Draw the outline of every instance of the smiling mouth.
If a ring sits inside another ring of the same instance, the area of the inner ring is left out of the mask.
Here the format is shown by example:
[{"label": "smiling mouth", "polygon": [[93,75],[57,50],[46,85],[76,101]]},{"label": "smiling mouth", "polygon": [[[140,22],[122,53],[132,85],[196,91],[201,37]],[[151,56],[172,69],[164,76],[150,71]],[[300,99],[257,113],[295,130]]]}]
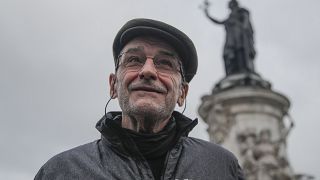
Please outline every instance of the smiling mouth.
[{"label": "smiling mouth", "polygon": [[129,89],[132,91],[141,91],[152,92],[161,93],[165,93],[166,91],[161,88],[156,87],[144,86],[134,86]]},{"label": "smiling mouth", "polygon": [[155,89],[151,88],[141,87],[143,88],[135,88],[131,90],[134,91],[141,91],[152,92],[161,93],[161,92]]}]

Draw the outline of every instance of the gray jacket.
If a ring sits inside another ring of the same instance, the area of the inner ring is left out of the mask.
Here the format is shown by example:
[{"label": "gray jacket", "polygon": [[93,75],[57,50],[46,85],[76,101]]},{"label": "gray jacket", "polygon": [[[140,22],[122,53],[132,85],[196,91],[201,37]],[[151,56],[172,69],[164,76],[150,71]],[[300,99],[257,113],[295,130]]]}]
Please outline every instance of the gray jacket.
[{"label": "gray jacket", "polygon": [[[91,180],[91,179],[100,180],[154,180],[152,172],[147,162],[141,155],[134,144],[129,140],[131,138],[114,135],[114,132],[121,131],[121,127],[113,121],[120,114],[115,112],[107,113],[107,118],[103,117],[97,124],[97,128],[102,134],[101,139],[72,149],[59,154],[50,159],[46,164],[42,166],[34,180],[78,179]],[[173,114],[177,123],[177,127],[183,129],[178,142],[167,155],[162,177],[163,180],[244,180],[242,172],[237,160],[232,153],[215,144],[191,137],[187,137],[188,132],[197,124],[197,120],[193,121],[179,113],[175,112]]]}]

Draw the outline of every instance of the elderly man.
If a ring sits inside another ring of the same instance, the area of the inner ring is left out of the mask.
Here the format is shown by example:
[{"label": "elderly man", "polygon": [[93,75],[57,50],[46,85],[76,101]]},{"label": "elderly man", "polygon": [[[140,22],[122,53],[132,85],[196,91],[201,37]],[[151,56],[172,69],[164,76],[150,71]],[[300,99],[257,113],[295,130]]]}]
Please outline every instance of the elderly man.
[{"label": "elderly man", "polygon": [[188,133],[197,124],[197,120],[193,121],[182,114],[174,111],[175,105],[183,106],[188,92],[188,84],[196,73],[197,67],[197,56],[195,48],[192,42],[184,33],[173,27],[162,22],[148,19],[135,19],[126,23],[120,30],[116,36],[113,45],[113,50],[115,65],[115,73],[110,75],[109,80],[111,98],[118,98],[122,112],[109,112],[97,123],[96,128],[101,132],[101,139],[72,149],[57,155],[49,160],[39,171],[34,179],[116,179],[167,180],[172,179],[191,180],[218,179],[222,180],[243,179],[242,172],[235,157],[231,153],[215,144],[194,138],[188,137]]}]

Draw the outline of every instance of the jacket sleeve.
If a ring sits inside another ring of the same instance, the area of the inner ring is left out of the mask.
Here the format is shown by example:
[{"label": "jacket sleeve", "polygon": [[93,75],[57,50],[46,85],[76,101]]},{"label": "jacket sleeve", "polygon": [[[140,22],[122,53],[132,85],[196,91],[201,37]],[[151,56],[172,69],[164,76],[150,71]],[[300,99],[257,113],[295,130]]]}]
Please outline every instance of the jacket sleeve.
[{"label": "jacket sleeve", "polygon": [[38,172],[35,177],[34,180],[51,180],[56,179],[54,175],[55,174],[50,174],[50,173],[48,174],[46,169],[43,167],[38,171]]},{"label": "jacket sleeve", "polygon": [[238,163],[237,164],[237,170],[236,168],[237,174],[237,179],[240,180],[245,180],[244,175],[242,169]]},{"label": "jacket sleeve", "polygon": [[43,178],[44,174],[43,169],[41,168],[36,175],[34,179],[35,180],[40,180],[45,178]]},{"label": "jacket sleeve", "polygon": [[34,180],[51,180],[60,179],[64,179],[65,175],[63,171],[64,170],[58,171],[53,171],[52,168],[43,166],[38,172],[35,177]]},{"label": "jacket sleeve", "polygon": [[245,179],[241,166],[239,164],[237,159],[234,159],[232,165],[232,172],[234,179],[239,180],[245,180]]}]

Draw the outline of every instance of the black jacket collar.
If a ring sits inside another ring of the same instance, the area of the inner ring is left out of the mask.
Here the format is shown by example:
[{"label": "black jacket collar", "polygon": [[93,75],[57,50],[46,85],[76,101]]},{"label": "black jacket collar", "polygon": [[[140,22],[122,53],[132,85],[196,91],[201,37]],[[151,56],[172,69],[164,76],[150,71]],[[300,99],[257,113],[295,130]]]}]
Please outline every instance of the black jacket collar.
[{"label": "black jacket collar", "polygon": [[[102,140],[116,152],[120,155],[128,156],[129,155],[139,159],[143,156],[139,152],[138,148],[125,130],[121,126],[121,112],[109,112],[104,116],[97,122],[96,127],[101,134]],[[188,136],[189,132],[197,125],[198,121],[197,119],[193,120],[193,121],[179,112],[173,111],[172,115],[176,122],[176,126],[178,139],[182,137]]]}]

